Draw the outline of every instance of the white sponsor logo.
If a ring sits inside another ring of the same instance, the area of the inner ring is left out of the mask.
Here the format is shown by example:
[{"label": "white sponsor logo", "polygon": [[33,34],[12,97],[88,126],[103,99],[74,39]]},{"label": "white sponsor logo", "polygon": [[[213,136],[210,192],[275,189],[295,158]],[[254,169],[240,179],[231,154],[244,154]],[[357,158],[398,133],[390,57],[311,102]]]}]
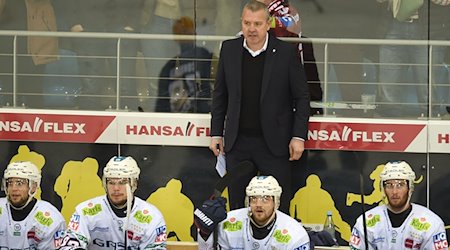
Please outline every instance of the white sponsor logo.
[{"label": "white sponsor logo", "polygon": [[213,221],[206,215],[200,210],[198,208],[194,211],[194,215],[195,215],[204,223],[208,226],[212,225],[213,223]]},{"label": "white sponsor logo", "polygon": [[334,130],[330,131],[326,130],[310,130],[308,133],[308,139],[318,141],[342,141],[363,142],[380,142],[395,143],[394,136],[396,132],[389,132],[375,131],[371,132],[367,131],[359,131],[353,130],[347,126],[345,126],[342,131],[342,132]]},{"label": "white sponsor logo", "polygon": [[36,117],[33,123],[26,121],[0,121],[0,132],[20,132],[43,133],[71,134],[86,134],[84,129],[86,124],[85,123],[55,122],[47,122],[40,118]]}]

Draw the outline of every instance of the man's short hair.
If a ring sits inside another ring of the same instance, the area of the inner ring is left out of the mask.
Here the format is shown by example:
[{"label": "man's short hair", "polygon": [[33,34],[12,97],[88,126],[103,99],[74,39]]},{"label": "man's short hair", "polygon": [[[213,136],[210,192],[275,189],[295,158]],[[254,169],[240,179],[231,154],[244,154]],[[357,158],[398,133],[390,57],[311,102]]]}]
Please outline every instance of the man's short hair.
[{"label": "man's short hair", "polygon": [[250,0],[244,7],[244,9],[247,9],[253,12],[256,12],[260,10],[264,10],[266,17],[267,20],[271,19],[270,18],[269,10],[268,10],[267,6],[263,3],[256,0]]}]

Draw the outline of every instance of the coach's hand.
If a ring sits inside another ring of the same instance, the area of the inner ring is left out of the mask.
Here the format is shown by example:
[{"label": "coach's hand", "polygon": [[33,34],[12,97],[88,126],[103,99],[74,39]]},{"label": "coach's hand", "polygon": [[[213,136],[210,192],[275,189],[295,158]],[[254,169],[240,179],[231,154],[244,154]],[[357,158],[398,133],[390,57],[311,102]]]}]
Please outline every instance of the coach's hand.
[{"label": "coach's hand", "polygon": [[289,149],[290,155],[289,159],[290,161],[299,160],[302,155],[304,151],[304,141],[299,139],[293,138],[292,138],[289,145]]}]

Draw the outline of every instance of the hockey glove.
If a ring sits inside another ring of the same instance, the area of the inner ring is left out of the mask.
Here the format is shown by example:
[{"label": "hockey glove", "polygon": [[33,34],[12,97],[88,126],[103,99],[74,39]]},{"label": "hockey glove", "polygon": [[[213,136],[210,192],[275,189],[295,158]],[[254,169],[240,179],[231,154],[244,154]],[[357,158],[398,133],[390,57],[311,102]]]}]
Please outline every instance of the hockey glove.
[{"label": "hockey glove", "polygon": [[214,230],[218,223],[219,223],[227,217],[227,214],[225,206],[226,202],[226,199],[222,197],[219,197],[212,200],[208,200],[204,202],[200,208],[196,208],[194,212],[194,220],[196,227],[200,230],[200,234],[203,236],[209,236]]}]

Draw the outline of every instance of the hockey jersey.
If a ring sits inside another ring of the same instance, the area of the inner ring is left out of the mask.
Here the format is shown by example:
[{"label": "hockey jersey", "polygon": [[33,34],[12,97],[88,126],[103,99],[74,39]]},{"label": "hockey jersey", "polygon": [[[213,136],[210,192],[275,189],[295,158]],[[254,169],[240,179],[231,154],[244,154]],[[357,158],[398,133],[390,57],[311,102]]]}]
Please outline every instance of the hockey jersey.
[{"label": "hockey jersey", "polygon": [[0,249],[5,250],[22,249],[31,250],[46,250],[55,248],[54,241],[56,235],[65,230],[66,225],[63,217],[57,209],[47,201],[37,200],[36,203],[31,211],[23,221],[14,221],[12,217],[10,207],[7,198],[0,198]]},{"label": "hockey jersey", "polygon": [[369,248],[366,248],[364,242],[364,234],[362,220],[362,216],[358,217],[355,225],[352,231],[352,235],[349,243],[351,249],[363,250],[364,249],[389,250],[408,249],[425,250],[448,250],[448,243],[442,219],[425,207],[417,204],[412,204],[412,210],[401,226],[397,228],[393,228],[389,218],[386,205],[382,205],[374,208],[366,212],[367,235]]},{"label": "hockey jersey", "polygon": [[[231,211],[227,214],[227,218],[218,225],[218,243],[221,249],[229,250],[234,249],[250,250],[257,249],[295,250],[309,250],[310,246],[309,237],[306,231],[301,224],[291,217],[277,210],[276,213],[277,219],[270,232],[265,238],[259,240],[254,238],[252,235],[250,221],[248,214],[248,208],[243,208]],[[213,235],[211,235],[206,242],[199,235],[198,239],[199,249],[204,250],[209,250],[213,249]]]},{"label": "hockey jersey", "polygon": [[68,226],[67,234],[75,234],[75,238],[79,238],[82,248],[91,250],[122,249],[166,249],[166,242],[167,238],[165,221],[160,211],[154,206],[135,196],[134,204],[131,210],[128,223],[128,230],[125,230],[126,224],[126,218],[118,217],[113,211],[107,199],[106,194],[86,201],[81,203],[77,206]]}]

